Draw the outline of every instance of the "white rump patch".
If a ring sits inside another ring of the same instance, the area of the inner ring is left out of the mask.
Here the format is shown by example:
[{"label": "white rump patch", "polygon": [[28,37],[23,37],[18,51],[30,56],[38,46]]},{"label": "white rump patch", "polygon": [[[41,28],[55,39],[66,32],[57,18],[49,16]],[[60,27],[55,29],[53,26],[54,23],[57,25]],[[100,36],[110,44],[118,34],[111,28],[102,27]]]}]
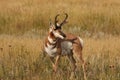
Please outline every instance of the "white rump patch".
[{"label": "white rump patch", "polygon": [[83,46],[83,41],[78,35],[78,38],[80,41],[82,48]]}]

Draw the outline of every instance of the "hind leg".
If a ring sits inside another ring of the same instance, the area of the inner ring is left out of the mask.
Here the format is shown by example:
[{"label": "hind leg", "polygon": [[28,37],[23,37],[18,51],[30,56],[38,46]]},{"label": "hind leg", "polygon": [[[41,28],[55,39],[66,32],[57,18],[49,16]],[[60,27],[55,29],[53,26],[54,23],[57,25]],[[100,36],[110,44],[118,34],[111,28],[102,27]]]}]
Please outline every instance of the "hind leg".
[{"label": "hind leg", "polygon": [[82,52],[78,54],[79,60],[81,60],[82,64],[83,71],[84,75],[84,80],[87,80],[86,71],[86,64],[82,56]]},{"label": "hind leg", "polygon": [[86,73],[86,65],[84,60],[82,56],[82,48],[81,50],[80,46],[75,46],[74,51],[73,51],[78,61],[82,63],[82,67],[84,76],[84,80],[87,80]]},{"label": "hind leg", "polygon": [[70,80],[73,80],[75,77],[76,63],[76,62],[73,56],[73,54],[69,55],[68,54],[68,58],[72,65],[72,71],[70,76]]},{"label": "hind leg", "polygon": [[72,66],[73,71],[72,69],[73,73],[76,69],[76,62],[73,56],[73,54],[69,55],[68,54],[68,59],[69,59],[72,65]]}]

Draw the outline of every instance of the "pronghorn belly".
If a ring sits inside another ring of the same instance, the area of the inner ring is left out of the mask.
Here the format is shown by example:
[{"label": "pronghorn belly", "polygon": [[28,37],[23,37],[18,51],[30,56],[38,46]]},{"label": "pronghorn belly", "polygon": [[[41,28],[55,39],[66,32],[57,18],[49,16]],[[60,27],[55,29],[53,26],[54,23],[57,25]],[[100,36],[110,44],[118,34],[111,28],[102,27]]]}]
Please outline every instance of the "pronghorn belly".
[{"label": "pronghorn belly", "polygon": [[71,53],[73,47],[72,46],[72,42],[68,41],[63,41],[61,44],[62,51],[62,55],[72,54]]},{"label": "pronghorn belly", "polygon": [[47,47],[45,47],[45,50],[49,56],[54,57],[55,57],[57,52],[57,48],[52,48],[54,49]]}]

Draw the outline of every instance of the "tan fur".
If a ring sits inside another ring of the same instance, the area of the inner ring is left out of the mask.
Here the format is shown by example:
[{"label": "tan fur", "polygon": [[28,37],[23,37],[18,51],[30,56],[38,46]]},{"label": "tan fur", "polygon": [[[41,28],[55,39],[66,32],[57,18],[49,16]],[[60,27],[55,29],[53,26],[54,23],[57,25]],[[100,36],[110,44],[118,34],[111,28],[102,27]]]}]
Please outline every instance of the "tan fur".
[{"label": "tan fur", "polygon": [[[75,70],[76,66],[76,61],[73,56],[73,55],[77,56],[78,59],[81,60],[82,64],[84,64],[84,61],[82,57],[82,50],[83,48],[78,37],[79,36],[76,36],[72,34],[68,33],[70,34],[66,34],[66,38],[62,40],[63,39],[58,39],[57,43],[56,44],[57,50],[57,54],[55,55],[60,56],[62,56],[61,53],[62,52],[61,43],[65,41],[68,41],[72,43],[72,50],[70,55],[66,55],[69,57],[67,58],[70,58],[71,63],[72,61],[73,67],[73,72]],[[46,45],[48,41],[46,37],[46,40],[45,45],[48,46]],[[50,38],[55,38],[51,35],[52,37]],[[49,35],[50,35],[50,34],[49,33]],[[57,66],[57,65],[56,64],[56,66]]]},{"label": "tan fur", "polygon": [[[51,56],[50,57],[53,67],[53,69],[56,73],[57,69],[58,63],[60,59],[61,55],[62,57],[64,53],[67,57],[68,56],[69,59],[72,64],[73,70],[71,71],[75,72],[76,68],[76,57],[75,59],[73,55],[77,56],[78,59],[80,59],[78,60],[82,62],[82,64],[84,75],[84,79],[86,80],[85,63],[82,57],[82,54],[83,44],[80,37],[73,34],[65,34],[61,31],[61,27],[65,22],[66,24],[66,20],[68,16],[69,15],[65,14],[66,16],[66,17],[62,23],[61,22],[60,26],[56,25],[57,23],[57,17],[60,15],[56,15],[55,20],[55,26],[53,25],[52,24],[50,28],[51,28],[47,38],[46,37],[45,44],[45,48],[48,48],[46,49],[47,53]],[[55,50],[54,48],[52,49],[48,49],[50,48],[46,45],[49,44],[52,46],[56,45],[55,46]],[[51,42],[54,40],[54,42],[55,44],[49,42],[51,40],[52,40]],[[48,38],[50,37],[51,39]],[[55,62],[54,60],[55,57]],[[56,34],[57,32],[57,36]]]}]

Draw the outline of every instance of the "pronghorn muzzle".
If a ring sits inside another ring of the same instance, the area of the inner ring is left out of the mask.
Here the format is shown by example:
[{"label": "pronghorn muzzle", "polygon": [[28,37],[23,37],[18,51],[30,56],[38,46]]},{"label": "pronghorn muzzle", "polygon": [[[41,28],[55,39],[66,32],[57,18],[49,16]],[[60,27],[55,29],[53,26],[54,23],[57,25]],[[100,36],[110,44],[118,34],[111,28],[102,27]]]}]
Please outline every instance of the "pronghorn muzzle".
[{"label": "pronghorn muzzle", "polygon": [[57,38],[61,38],[62,39],[66,38],[66,35],[59,29],[60,30],[53,31],[54,36]]}]

